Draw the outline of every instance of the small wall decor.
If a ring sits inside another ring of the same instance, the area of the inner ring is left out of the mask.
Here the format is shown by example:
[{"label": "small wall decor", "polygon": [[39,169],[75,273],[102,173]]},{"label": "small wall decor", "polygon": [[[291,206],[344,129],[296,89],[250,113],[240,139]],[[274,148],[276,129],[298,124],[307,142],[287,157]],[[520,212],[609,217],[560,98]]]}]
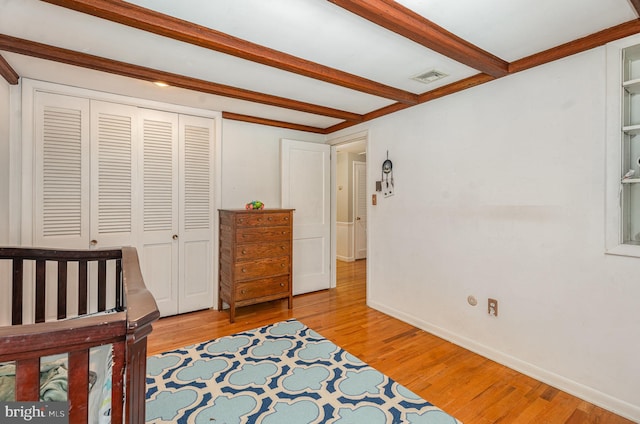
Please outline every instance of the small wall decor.
[{"label": "small wall decor", "polygon": [[250,210],[259,210],[264,209],[264,203],[260,201],[251,201],[245,205],[245,209]]},{"label": "small wall decor", "polygon": [[388,157],[388,150],[387,153],[387,159],[383,162],[382,167],[382,176],[381,180],[382,186],[382,190],[385,197],[389,197],[389,196],[393,195],[394,189],[393,168],[391,160]]}]

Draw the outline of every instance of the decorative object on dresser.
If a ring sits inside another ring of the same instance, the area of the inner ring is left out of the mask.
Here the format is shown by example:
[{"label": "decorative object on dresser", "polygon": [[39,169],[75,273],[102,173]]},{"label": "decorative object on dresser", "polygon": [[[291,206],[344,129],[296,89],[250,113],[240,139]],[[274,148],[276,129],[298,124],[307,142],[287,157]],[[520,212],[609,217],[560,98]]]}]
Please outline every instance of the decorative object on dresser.
[{"label": "decorative object on dresser", "polygon": [[219,210],[220,228],[218,309],[222,311],[223,301],[229,305],[231,323],[235,321],[235,308],[280,299],[288,299],[288,309],[292,309],[292,255],[293,209],[272,209],[250,210],[240,209],[236,210]]}]

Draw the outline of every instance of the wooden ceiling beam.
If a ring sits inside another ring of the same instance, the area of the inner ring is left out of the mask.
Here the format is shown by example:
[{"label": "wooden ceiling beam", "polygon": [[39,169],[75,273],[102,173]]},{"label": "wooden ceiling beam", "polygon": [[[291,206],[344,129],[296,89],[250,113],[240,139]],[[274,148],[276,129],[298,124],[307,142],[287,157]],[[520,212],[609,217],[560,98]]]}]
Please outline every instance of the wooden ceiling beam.
[{"label": "wooden ceiling beam", "polygon": [[183,42],[199,46],[265,65],[362,92],[408,104],[417,104],[416,94],[389,86],[352,74],[332,68],[246,41],[215,30],[132,4],[116,0],[42,0],[49,3],[149,32]]},{"label": "wooden ceiling beam", "polygon": [[640,20],[633,20],[628,22],[612,27],[581,38],[552,48],[529,56],[510,63],[509,68],[510,73],[515,73],[557,60],[604,45],[610,42],[635,34],[640,33]]},{"label": "wooden ceiling beam", "polygon": [[67,64],[151,82],[164,82],[171,86],[258,103],[319,115],[358,122],[362,120],[362,115],[354,113],[285,98],[219,84],[158,70],[113,60],[17,38],[0,34],[0,49],[11,52]]},{"label": "wooden ceiling beam", "polygon": [[393,0],[328,0],[331,2],[361,17],[452,59],[492,76],[497,77],[506,76],[509,70],[507,62],[462,39]]},{"label": "wooden ceiling beam", "polygon": [[0,55],[0,74],[9,84],[13,85],[17,85],[19,80],[19,76],[17,72],[13,69],[2,55]]},{"label": "wooden ceiling beam", "polygon": [[233,120],[251,123],[295,130],[315,133],[326,134],[326,129],[322,128],[291,123],[283,121],[275,120],[240,114],[228,112],[222,112],[222,117],[225,119]]},{"label": "wooden ceiling beam", "polygon": [[418,96],[420,103],[423,103],[443,97],[489,82],[496,79],[492,76],[482,73],[481,73],[449,84],[424,93]]}]

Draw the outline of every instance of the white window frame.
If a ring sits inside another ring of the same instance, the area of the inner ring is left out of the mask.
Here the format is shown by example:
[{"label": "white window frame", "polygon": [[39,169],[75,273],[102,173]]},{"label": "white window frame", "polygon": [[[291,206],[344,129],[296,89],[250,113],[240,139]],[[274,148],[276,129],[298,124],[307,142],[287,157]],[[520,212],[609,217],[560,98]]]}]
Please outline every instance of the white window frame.
[{"label": "white window frame", "polygon": [[640,44],[640,35],[635,35],[609,43],[606,47],[606,100],[606,154],[605,197],[605,250],[606,254],[636,257],[640,257],[640,246],[623,243],[623,231],[622,190],[621,180],[623,159],[622,142],[622,105],[624,100],[622,94],[623,71],[622,50]]}]

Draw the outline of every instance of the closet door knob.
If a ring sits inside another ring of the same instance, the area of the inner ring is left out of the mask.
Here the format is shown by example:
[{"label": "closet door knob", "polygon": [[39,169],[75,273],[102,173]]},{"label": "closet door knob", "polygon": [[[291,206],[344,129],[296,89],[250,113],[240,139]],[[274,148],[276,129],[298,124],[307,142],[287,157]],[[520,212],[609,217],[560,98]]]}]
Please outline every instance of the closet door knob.
[{"label": "closet door knob", "polygon": [[98,244],[98,241],[94,239],[90,241],[90,245],[93,246],[94,246]]},{"label": "closet door knob", "polygon": [[172,237],[173,240],[178,240],[178,235],[176,234],[175,233]]}]

